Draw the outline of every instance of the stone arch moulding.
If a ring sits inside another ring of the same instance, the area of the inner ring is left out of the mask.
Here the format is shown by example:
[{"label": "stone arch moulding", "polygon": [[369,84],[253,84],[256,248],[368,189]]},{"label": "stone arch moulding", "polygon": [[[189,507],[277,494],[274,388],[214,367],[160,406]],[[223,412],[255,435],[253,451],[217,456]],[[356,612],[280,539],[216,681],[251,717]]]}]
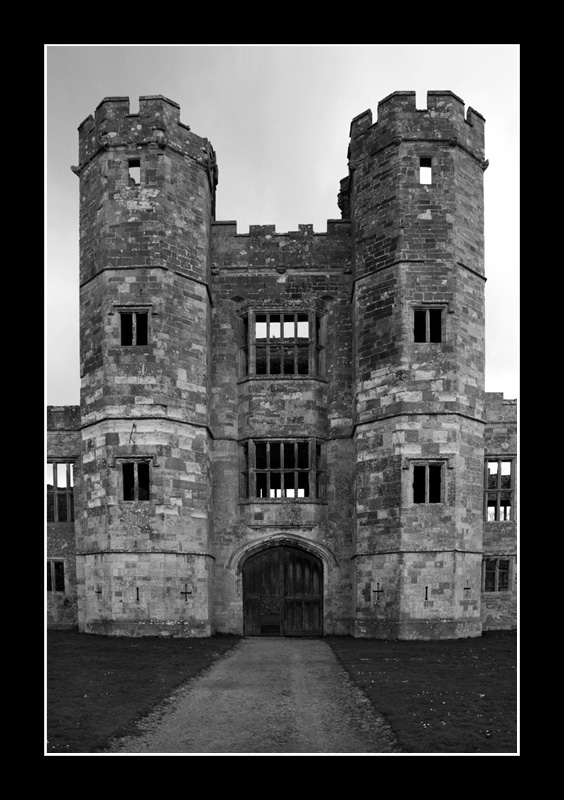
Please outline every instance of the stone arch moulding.
[{"label": "stone arch moulding", "polygon": [[325,546],[294,533],[280,532],[247,543],[232,553],[225,566],[229,569],[234,567],[236,573],[240,574],[247,558],[263,550],[284,545],[300,548],[320,558],[326,569],[332,569],[338,567],[338,562],[333,552]]}]

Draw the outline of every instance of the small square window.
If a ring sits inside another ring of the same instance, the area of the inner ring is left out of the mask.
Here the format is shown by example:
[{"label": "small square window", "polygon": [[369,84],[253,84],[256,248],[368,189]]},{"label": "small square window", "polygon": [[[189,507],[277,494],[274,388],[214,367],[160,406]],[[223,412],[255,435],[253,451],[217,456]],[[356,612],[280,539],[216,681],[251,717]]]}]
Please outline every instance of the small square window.
[{"label": "small square window", "polygon": [[412,483],[413,497],[413,502],[419,504],[433,504],[442,502],[443,492],[443,463],[420,463],[413,465],[413,479]]},{"label": "small square window", "polygon": [[123,500],[128,501],[150,501],[150,466],[148,461],[126,461],[122,462],[122,482]]},{"label": "small square window", "polygon": [[413,334],[415,343],[439,343],[443,341],[443,308],[433,307],[413,308]]},{"label": "small square window", "polygon": [[124,346],[144,346],[148,344],[148,320],[149,316],[147,311],[120,311],[120,343]]}]

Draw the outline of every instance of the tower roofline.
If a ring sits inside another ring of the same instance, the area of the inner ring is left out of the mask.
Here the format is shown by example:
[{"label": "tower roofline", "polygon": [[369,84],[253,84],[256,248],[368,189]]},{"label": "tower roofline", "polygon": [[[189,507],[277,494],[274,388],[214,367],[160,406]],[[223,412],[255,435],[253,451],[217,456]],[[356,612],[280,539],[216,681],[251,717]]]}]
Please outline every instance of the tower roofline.
[{"label": "tower roofline", "polygon": [[426,108],[420,110],[416,106],[416,91],[398,91],[390,94],[378,103],[376,122],[373,121],[372,111],[369,109],[352,119],[350,130],[351,146],[354,156],[363,147],[360,143],[370,141],[369,150],[373,150],[375,146],[386,146],[392,142],[407,139],[447,140],[453,143],[459,143],[481,160],[484,156],[484,134],[485,120],[484,116],[471,107],[465,108],[464,101],[451,90],[429,90],[426,96]]}]

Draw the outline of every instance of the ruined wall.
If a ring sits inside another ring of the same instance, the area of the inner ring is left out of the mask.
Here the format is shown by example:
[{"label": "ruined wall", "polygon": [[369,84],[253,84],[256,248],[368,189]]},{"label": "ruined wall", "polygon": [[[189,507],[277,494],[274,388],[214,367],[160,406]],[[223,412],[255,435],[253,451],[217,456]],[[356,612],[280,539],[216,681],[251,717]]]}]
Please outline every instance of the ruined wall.
[{"label": "ruined wall", "polygon": [[[351,629],[351,575],[353,450],[351,444],[352,374],[352,323],[350,311],[350,223],[329,221],[327,234],[313,233],[312,226],[302,225],[298,231],[278,235],[273,226],[251,226],[249,234],[237,235],[235,223],[214,223],[212,244],[214,309],[213,313],[212,422],[214,437],[214,549],[216,557],[215,606],[218,630],[241,633],[243,617],[241,571],[245,556],[272,542],[296,543],[320,556],[324,563],[324,633],[349,633]],[[279,312],[306,313],[314,309],[319,316],[323,339],[321,375],[246,374],[242,361],[242,319],[250,313]],[[296,500],[245,497],[241,485],[241,446],[247,442],[275,440],[315,440],[324,448],[323,496]]]},{"label": "ruined wall", "polygon": [[[48,561],[48,569],[51,569],[50,561],[62,562],[64,573],[64,588],[56,586],[54,580],[46,599],[46,613],[47,623],[50,628],[76,628],[78,623],[76,567],[75,520],[71,519],[66,521],[46,521],[46,557]],[[74,465],[74,474],[75,490],[80,481],[81,464],[80,459],[81,444],[80,433],[80,406],[49,406],[47,410],[47,432],[46,453],[48,465],[54,462],[68,462]]]},{"label": "ruined wall", "polygon": [[[516,400],[505,399],[502,393],[488,393],[486,395],[486,407],[485,452],[486,458],[494,458],[513,462],[512,499],[510,519],[487,521],[487,507],[484,526],[483,559],[494,558],[509,561],[508,588],[501,591],[484,591],[485,585],[483,580],[481,600],[481,616],[484,630],[507,629],[515,628],[517,623],[517,537],[518,515],[518,490],[517,439],[518,425]],[[484,479],[484,488],[487,489],[487,473]]]}]

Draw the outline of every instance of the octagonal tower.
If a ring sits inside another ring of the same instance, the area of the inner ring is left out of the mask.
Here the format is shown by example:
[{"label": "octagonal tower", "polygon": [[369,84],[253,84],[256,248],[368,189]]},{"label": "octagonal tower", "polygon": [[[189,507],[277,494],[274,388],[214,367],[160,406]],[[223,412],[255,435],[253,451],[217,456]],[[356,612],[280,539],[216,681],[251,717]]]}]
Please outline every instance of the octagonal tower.
[{"label": "octagonal tower", "polygon": [[428,92],[426,110],[416,109],[414,92],[397,92],[380,101],[375,124],[369,111],[352,120],[349,154],[350,174],[343,184],[341,207],[349,208],[353,224],[354,272],[356,499],[356,581],[355,636],[389,638],[451,638],[480,635],[480,580],[483,516],[484,339],[484,255],[483,216],[484,118],[470,108],[465,116],[463,101],[451,92]]},{"label": "octagonal tower", "polygon": [[79,166],[72,169],[80,177],[80,279],[82,450],[83,476],[77,533],[80,630],[121,635],[169,634],[179,636],[209,635],[211,568],[208,398],[210,337],[209,254],[216,181],[215,154],[210,144],[179,121],[179,105],[161,96],[140,97],[138,114],[129,113],[129,98],[107,97],[79,128]]}]

